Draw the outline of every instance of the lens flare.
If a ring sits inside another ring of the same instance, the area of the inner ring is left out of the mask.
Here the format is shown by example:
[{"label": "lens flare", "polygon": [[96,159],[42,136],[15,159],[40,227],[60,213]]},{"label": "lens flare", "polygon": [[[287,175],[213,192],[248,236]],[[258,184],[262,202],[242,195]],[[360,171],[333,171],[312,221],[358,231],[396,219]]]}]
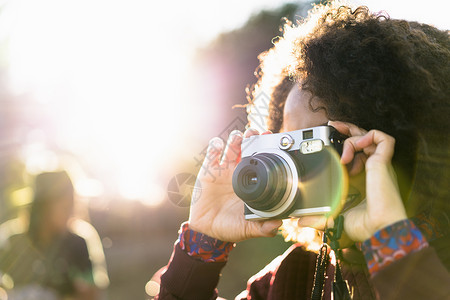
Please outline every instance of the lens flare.
[{"label": "lens flare", "polygon": [[335,188],[334,193],[332,193],[332,207],[331,211],[329,215],[334,218],[340,213],[345,203],[348,193],[349,183],[347,169],[341,163],[339,154],[331,148],[326,148],[327,151],[329,151],[331,158],[332,170],[334,170],[332,174],[329,174],[334,182],[333,185]]},{"label": "lens flare", "polygon": [[[324,224],[328,218],[334,218],[338,216],[344,206],[348,192],[348,175],[345,167],[340,162],[340,156],[334,149],[327,147],[325,149],[330,156],[330,170],[332,170],[329,175],[332,183],[332,185],[329,202],[331,207],[330,211],[323,216],[305,217],[312,221],[308,225],[309,227],[299,227],[299,219],[295,218],[283,220],[283,224],[281,228],[281,233],[286,241],[291,241],[298,242],[305,246],[307,250],[318,252],[322,244],[322,240],[319,229],[324,229]],[[298,184],[302,194],[305,194],[306,190],[312,186],[320,186],[320,183],[316,182],[311,182],[305,183],[303,182]]]}]

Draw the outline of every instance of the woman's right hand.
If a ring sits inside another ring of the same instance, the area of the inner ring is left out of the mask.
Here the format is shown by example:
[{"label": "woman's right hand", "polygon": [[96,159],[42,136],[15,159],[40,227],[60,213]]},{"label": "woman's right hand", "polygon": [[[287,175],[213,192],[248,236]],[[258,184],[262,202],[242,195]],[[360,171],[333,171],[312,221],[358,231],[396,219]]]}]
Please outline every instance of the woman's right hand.
[{"label": "woman's right hand", "polygon": [[[232,178],[233,172],[241,157],[241,145],[243,138],[242,132],[234,131],[229,136],[226,147],[220,138],[214,138],[210,141],[206,156],[198,175],[192,198],[189,221],[189,228],[193,230],[223,241],[236,242],[256,237],[268,237],[276,235],[278,228],[282,225],[282,220],[250,221],[245,220],[244,215],[244,203],[234,192],[232,186]],[[244,137],[248,137],[259,134],[256,130],[249,129],[245,132]]]}]

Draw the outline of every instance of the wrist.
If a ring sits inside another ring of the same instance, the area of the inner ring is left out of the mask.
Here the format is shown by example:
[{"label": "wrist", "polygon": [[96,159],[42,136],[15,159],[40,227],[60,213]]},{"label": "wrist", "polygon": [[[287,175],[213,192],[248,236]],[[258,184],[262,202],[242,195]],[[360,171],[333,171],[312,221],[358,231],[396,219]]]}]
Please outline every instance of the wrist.
[{"label": "wrist", "polygon": [[228,256],[230,251],[234,248],[235,244],[230,242],[225,242],[194,230],[193,230],[188,222],[182,224],[178,241],[180,248],[187,254],[195,259],[205,262],[223,262],[228,260]]},{"label": "wrist", "polygon": [[370,273],[373,275],[383,268],[402,258],[410,253],[418,251],[428,246],[427,242],[418,228],[415,226],[413,222],[407,219],[404,219],[378,231],[371,237],[363,242],[360,246],[364,254],[367,265]]},{"label": "wrist", "polygon": [[407,219],[406,213],[400,213],[393,216],[385,217],[385,219],[376,226],[375,226],[373,230],[370,234],[366,239],[368,239],[373,236],[375,235],[382,230],[386,228],[388,228]]},{"label": "wrist", "polygon": [[201,226],[197,226],[197,224],[190,219],[188,220],[190,221],[184,222],[181,226],[180,231],[181,233],[181,229],[182,231],[184,227],[182,226],[187,226],[188,228],[189,229],[198,233],[208,235],[205,230],[202,229]]}]

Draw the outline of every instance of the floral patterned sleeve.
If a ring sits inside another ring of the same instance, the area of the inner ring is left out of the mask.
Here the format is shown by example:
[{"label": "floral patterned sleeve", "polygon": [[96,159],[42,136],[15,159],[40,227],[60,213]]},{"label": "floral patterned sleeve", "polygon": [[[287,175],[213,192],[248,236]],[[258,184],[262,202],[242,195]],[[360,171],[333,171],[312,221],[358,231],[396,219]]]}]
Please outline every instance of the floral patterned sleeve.
[{"label": "floral patterned sleeve", "polygon": [[410,253],[416,252],[428,246],[428,243],[422,233],[411,220],[407,219],[398,222],[378,231],[370,238],[361,244],[361,250],[363,251],[369,271],[372,276],[376,274],[379,270],[404,257]]},{"label": "floral patterned sleeve", "polygon": [[230,251],[234,248],[235,244],[230,242],[224,242],[220,240],[216,239],[204,234],[189,229],[189,224],[186,222],[182,224],[180,231],[179,242],[180,248],[190,256],[198,260],[205,262],[224,262],[228,260],[228,256]]}]

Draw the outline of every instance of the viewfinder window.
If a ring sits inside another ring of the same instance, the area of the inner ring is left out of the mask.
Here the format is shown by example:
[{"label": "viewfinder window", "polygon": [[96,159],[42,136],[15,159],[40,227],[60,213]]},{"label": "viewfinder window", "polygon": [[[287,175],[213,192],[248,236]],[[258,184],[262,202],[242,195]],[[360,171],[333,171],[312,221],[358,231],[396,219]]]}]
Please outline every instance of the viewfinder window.
[{"label": "viewfinder window", "polygon": [[309,139],[313,138],[313,130],[305,130],[307,131],[303,131],[303,139],[306,140],[304,139]]}]

